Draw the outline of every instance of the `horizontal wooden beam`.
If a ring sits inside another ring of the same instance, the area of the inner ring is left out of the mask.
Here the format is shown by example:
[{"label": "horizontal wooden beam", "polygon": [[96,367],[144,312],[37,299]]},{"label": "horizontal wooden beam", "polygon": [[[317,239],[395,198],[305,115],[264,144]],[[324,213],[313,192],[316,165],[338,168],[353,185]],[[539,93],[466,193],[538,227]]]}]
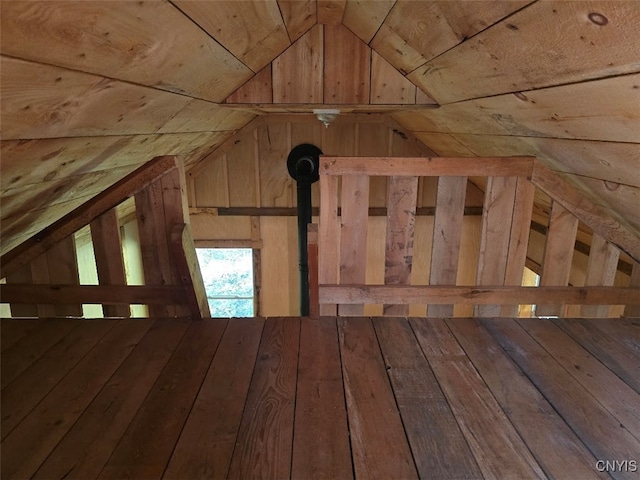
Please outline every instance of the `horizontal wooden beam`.
[{"label": "horizontal wooden beam", "polygon": [[[234,216],[297,216],[298,212],[296,207],[193,207],[189,209],[190,215]],[[483,207],[479,206],[469,206],[464,208],[464,215],[477,216],[482,215]],[[386,207],[369,207],[368,212],[368,216],[387,216],[387,211]],[[416,216],[433,216],[435,213],[435,207],[417,207],[416,212]],[[312,216],[319,216],[319,207],[312,207]],[[338,215],[341,215],[341,208],[338,208]]]},{"label": "horizontal wooden beam", "polygon": [[335,157],[321,156],[319,175],[356,175],[385,176],[517,176],[531,177],[535,157],[529,157],[416,157],[412,158],[396,157]]},{"label": "horizontal wooden beam", "polygon": [[365,303],[382,304],[386,303],[405,304],[555,304],[600,305],[640,305],[640,287],[529,287],[507,286],[405,286],[383,285],[319,285],[319,300],[321,304],[360,304]]},{"label": "horizontal wooden beam", "polygon": [[10,251],[4,254],[0,259],[0,278],[5,278],[8,274],[25,265],[60,241],[69,236],[88,224],[101,215],[130,197],[150,183],[164,175],[172,169],[177,168],[176,156],[164,156],[156,157],[99,194]]},{"label": "horizontal wooden beam", "polygon": [[109,305],[128,304],[155,305],[179,305],[188,304],[184,286],[151,286],[129,285],[56,285],[34,284],[1,284],[0,289],[0,302],[14,304],[31,304],[36,301],[40,304],[105,304]]},{"label": "horizontal wooden beam", "polygon": [[584,196],[582,192],[571,185],[559,175],[536,160],[531,178],[532,183],[593,230],[604,238],[618,247],[636,261],[640,263],[640,239],[632,232],[631,228],[624,224],[622,219],[616,219],[607,211]]}]

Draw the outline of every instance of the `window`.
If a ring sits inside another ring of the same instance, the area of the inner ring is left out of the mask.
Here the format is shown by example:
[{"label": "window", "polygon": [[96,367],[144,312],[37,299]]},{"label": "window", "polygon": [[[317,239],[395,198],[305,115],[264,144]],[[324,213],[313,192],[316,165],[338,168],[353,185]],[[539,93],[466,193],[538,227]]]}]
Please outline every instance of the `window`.
[{"label": "window", "polygon": [[251,249],[243,248],[197,248],[196,250],[212,317],[254,317],[254,290],[253,267],[253,253]]}]

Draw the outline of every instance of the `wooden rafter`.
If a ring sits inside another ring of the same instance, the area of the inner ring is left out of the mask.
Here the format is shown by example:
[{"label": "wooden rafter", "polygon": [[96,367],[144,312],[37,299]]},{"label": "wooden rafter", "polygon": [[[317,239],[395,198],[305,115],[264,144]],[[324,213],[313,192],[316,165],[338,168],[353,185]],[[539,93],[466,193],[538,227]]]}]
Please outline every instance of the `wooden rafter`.
[{"label": "wooden rafter", "polygon": [[0,259],[0,278],[3,278],[20,267],[27,264],[57,243],[88,224],[101,215],[131,196],[151,182],[159,178],[172,168],[177,168],[175,156],[164,156],[155,158],[136,170],[89,201],[74,210],[12,250],[4,254]]}]

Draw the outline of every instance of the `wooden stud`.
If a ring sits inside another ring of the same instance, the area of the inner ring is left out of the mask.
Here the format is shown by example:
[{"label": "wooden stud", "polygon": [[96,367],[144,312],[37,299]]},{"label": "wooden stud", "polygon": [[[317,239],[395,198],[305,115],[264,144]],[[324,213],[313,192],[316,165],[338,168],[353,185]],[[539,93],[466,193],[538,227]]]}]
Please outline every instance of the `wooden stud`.
[{"label": "wooden stud", "polygon": [[[46,253],[49,270],[49,278],[52,283],[56,284],[79,285],[79,277],[75,243],[75,239],[72,235],[57,243],[50,249]],[[65,316],[81,317],[83,314],[81,296],[74,299],[69,298],[70,302],[67,304],[56,304],[55,309],[56,315]]]},{"label": "wooden stud", "polygon": [[[320,179],[320,215],[318,241],[319,251],[319,284],[337,284],[339,279],[338,270],[340,235],[340,225],[338,219],[338,177],[334,176],[322,176]],[[324,305],[320,304],[320,315],[336,315],[337,311],[336,305]]]},{"label": "wooden stud", "polygon": [[[617,269],[617,265],[620,252],[617,248],[599,235],[594,233],[592,239],[585,282],[585,286],[612,286],[614,283]],[[581,315],[585,317],[607,317],[609,313],[609,306],[582,306]]]},{"label": "wooden stud", "polygon": [[[418,181],[418,177],[405,177],[391,176],[388,181],[388,204],[386,241],[385,252],[385,285],[408,285],[410,280],[413,256],[413,248]],[[409,312],[405,305],[396,305],[392,303],[384,307],[384,315],[405,315]]]},{"label": "wooden stud", "polygon": [[[477,285],[504,285],[506,272],[509,247],[517,178],[513,177],[490,177],[487,182],[483,214],[482,233],[478,263]],[[476,316],[498,316],[500,311],[500,306],[477,306],[475,312]]]},{"label": "wooden stud", "polygon": [[[514,203],[508,252],[505,275],[504,284],[518,286],[522,285],[523,277],[527,254],[535,194],[535,187],[526,179],[519,177],[517,180]],[[518,305],[503,305],[501,315],[505,317],[516,317],[518,314]]]},{"label": "wooden stud", "polygon": [[[631,276],[629,286],[634,287],[640,287],[640,262],[634,262]],[[626,305],[625,307],[624,316],[627,318],[640,317],[640,306]]]},{"label": "wooden stud", "polygon": [[[357,176],[343,177],[342,182],[341,203],[342,207],[340,241],[340,265],[339,284],[361,284],[365,282],[367,251],[366,247],[367,243],[368,208],[369,200],[369,176]],[[339,315],[362,315],[363,309],[361,305],[339,306]]]},{"label": "wooden stud", "polygon": [[[553,202],[549,221],[540,282],[540,286],[564,286],[568,284],[574,250],[574,244],[578,227],[578,219],[557,202]],[[536,304],[536,316],[555,316],[562,315],[564,308],[560,305],[553,306]]]},{"label": "wooden stud", "polygon": [[636,261],[640,261],[640,239],[632,233],[633,229],[627,225],[625,221],[619,218],[615,218],[610,211],[608,212],[585,197],[583,193],[565,181],[558,175],[537,161],[534,166],[531,179],[535,186],[551,197],[554,201],[560,204],[594,231],[626,253]]},{"label": "wooden stud", "polygon": [[190,231],[189,226],[185,224],[178,224],[173,227],[171,234],[171,250],[178,276],[184,288],[188,306],[192,318],[197,319],[207,318],[211,316],[207,297],[192,237]]},{"label": "wooden stud", "polygon": [[[119,224],[116,210],[115,208],[106,212],[102,215],[91,222],[91,234],[99,282],[101,285],[126,285],[126,279]],[[103,305],[103,312],[106,317],[124,317],[128,318],[130,315],[130,306],[124,305]]]},{"label": "wooden stud", "polygon": [[[431,265],[429,279],[429,285],[456,285],[458,265],[466,191],[467,177],[439,177],[438,182],[431,257]],[[441,316],[446,317],[453,316],[453,305],[434,305],[427,308],[427,314],[431,317]]]}]

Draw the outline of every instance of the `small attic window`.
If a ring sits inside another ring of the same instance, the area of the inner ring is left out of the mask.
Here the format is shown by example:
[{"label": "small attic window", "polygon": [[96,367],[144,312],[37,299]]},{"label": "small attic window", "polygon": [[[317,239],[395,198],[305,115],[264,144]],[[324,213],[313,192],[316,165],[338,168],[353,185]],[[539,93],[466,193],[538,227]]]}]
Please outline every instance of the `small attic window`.
[{"label": "small attic window", "polygon": [[212,317],[216,318],[254,317],[254,297],[253,254],[252,249],[244,248],[195,248],[201,271]]}]

